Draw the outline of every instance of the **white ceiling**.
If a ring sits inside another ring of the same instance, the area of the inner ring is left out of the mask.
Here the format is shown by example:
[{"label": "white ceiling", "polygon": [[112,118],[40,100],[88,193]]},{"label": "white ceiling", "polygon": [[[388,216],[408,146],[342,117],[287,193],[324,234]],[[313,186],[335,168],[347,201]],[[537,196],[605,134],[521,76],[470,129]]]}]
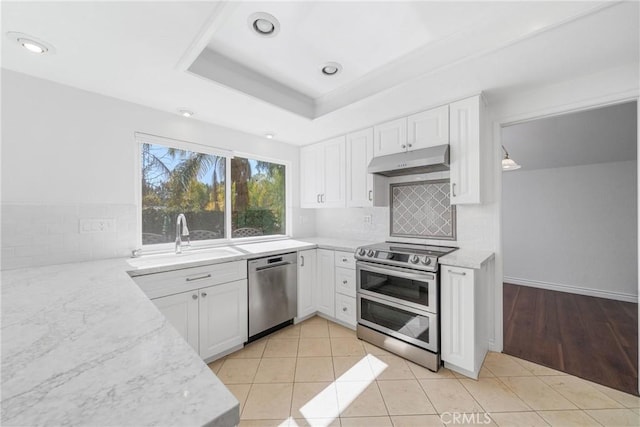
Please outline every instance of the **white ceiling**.
[{"label": "white ceiling", "polygon": [[[282,46],[274,58],[261,43],[269,39],[256,39],[247,52],[236,51],[220,40],[234,38],[232,32],[249,30],[246,22],[238,23],[248,10],[255,11],[256,3],[231,2],[2,2],[2,30],[24,32],[53,44],[56,54],[39,56],[29,54],[6,37],[2,38],[2,67],[170,112],[184,106],[195,111],[197,119],[260,135],[274,131],[278,140],[298,144],[314,142],[483,90],[492,95],[520,87],[546,83],[639,62],[638,3],[569,2],[427,3],[258,2],[263,11],[277,14],[281,22]],[[213,48],[238,64],[262,50],[265,56],[243,66],[259,70],[244,80],[254,87],[253,92],[199,77],[187,71],[196,59]],[[329,84],[302,70],[314,61],[307,57],[291,62],[286,59],[294,50],[344,63],[343,81]],[[372,32],[376,21],[386,14],[394,24]],[[295,64],[284,78],[280,62]],[[404,30],[403,18],[411,31]],[[284,36],[295,29],[294,37]],[[329,32],[325,20],[331,19]],[[369,34],[365,41],[359,33]]]},{"label": "white ceiling", "polygon": [[632,160],[637,159],[637,102],[632,102],[530,121],[509,126],[502,129],[502,139],[504,147],[508,150],[510,157],[522,165],[521,171],[583,165]]},{"label": "white ceiling", "polygon": [[[506,3],[452,2],[270,2],[237,2],[230,5],[233,9],[217,27],[207,47],[216,52],[314,99],[354,82],[369,73],[423,46],[439,42],[474,25],[489,17],[499,15],[506,7]],[[248,16],[260,11],[265,11],[276,17],[282,26],[277,37],[267,38],[257,35],[248,24]],[[324,76],[319,70],[328,61],[341,63],[343,71],[333,77]]]}]

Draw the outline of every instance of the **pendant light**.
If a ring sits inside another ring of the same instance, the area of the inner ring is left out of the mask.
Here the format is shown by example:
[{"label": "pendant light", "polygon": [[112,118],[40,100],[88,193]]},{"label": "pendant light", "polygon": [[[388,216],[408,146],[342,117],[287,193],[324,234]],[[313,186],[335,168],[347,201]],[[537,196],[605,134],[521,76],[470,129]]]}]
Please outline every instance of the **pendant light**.
[{"label": "pendant light", "polygon": [[503,145],[502,148],[504,152],[504,156],[502,160],[502,170],[505,171],[509,171],[516,170],[521,168],[521,165],[519,164],[509,157],[509,154]]}]

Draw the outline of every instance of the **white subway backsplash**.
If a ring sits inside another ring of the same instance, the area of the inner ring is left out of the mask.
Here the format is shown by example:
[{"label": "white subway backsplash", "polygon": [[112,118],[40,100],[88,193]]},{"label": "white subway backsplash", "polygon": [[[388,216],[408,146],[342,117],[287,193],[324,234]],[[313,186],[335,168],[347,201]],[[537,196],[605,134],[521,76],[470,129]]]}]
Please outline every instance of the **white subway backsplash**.
[{"label": "white subway backsplash", "polygon": [[[386,207],[378,208],[350,208],[328,209],[317,209],[315,213],[316,217],[316,232],[317,236],[369,241],[375,242],[387,240],[389,235],[389,209]],[[365,217],[371,215],[371,222],[365,222]]]},{"label": "white subway backsplash", "polygon": [[[135,205],[113,204],[85,204],[51,205],[31,203],[17,203],[3,202],[1,220],[1,245],[2,249],[1,268],[5,269],[66,263],[126,256],[136,247],[137,239],[136,230],[137,222]],[[80,219],[91,219],[112,220],[116,223],[113,231],[103,232],[80,233]]]}]

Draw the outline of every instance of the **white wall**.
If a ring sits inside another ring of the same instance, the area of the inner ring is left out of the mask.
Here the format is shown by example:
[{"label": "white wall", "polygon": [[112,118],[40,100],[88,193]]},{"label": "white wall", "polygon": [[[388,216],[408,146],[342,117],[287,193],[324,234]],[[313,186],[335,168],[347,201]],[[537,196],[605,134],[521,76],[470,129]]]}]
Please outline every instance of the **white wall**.
[{"label": "white wall", "polygon": [[[137,145],[133,132],[141,132],[269,157],[291,162],[293,208],[293,232],[297,235],[313,234],[313,215],[308,214],[304,225],[299,214],[299,147],[273,141],[210,124],[54,83],[3,69],[2,74],[2,268],[46,264],[127,255],[137,245],[136,214],[136,187],[140,181],[136,174]],[[78,219],[85,218],[116,218],[116,233],[78,234]]]},{"label": "white wall", "polygon": [[636,302],[637,295],[637,232],[637,161],[626,161],[527,171],[523,170],[504,174],[502,201],[504,268],[505,282]]}]

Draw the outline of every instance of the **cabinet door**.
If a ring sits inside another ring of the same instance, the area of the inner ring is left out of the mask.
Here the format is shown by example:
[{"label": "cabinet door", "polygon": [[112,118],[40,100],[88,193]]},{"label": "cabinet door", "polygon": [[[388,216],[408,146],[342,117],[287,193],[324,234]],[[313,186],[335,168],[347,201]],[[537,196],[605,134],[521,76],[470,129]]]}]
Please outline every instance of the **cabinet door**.
[{"label": "cabinet door", "polygon": [[447,363],[471,372],[474,371],[475,333],[474,329],[475,309],[475,291],[474,270],[443,265],[441,273],[441,331],[442,359]]},{"label": "cabinet door", "polygon": [[481,101],[480,96],[477,96],[450,104],[450,168],[451,204],[467,204],[480,203],[480,123],[480,113]]},{"label": "cabinet door", "polygon": [[397,153],[406,151],[407,137],[407,118],[405,117],[374,126],[374,156],[379,156]]},{"label": "cabinet door", "polygon": [[298,289],[297,302],[298,306],[297,313],[297,318],[303,318],[312,314],[316,311],[315,298],[314,291],[316,287],[316,250],[312,249],[298,252],[298,267],[297,271],[298,277]]},{"label": "cabinet door", "polygon": [[335,280],[336,292],[347,296],[356,297],[356,274],[355,270],[341,267],[335,267]]},{"label": "cabinet door", "polygon": [[346,197],[346,182],[345,137],[344,136],[321,143],[324,155],[323,170],[323,189],[321,192],[321,207],[345,207]]},{"label": "cabinet door", "polygon": [[374,145],[373,136],[373,128],[369,128],[358,132],[352,133],[347,135],[347,207],[369,207],[373,206],[373,175],[367,172],[368,165],[373,157],[373,149]]},{"label": "cabinet door", "polygon": [[318,311],[330,317],[334,317],[335,311],[335,275],[334,252],[330,250],[318,249],[317,252],[317,294],[316,304]]},{"label": "cabinet door", "polygon": [[199,289],[200,342],[200,357],[206,359],[240,345],[247,341],[248,335],[248,316],[247,279]]},{"label": "cabinet door", "polygon": [[323,178],[321,172],[324,166],[324,154],[319,144],[302,147],[300,151],[300,171],[301,193],[301,208],[316,208],[320,206],[320,197],[322,190]]},{"label": "cabinet door", "polygon": [[408,124],[408,129],[407,146],[408,150],[412,150],[430,147],[449,143],[449,106],[447,105],[409,116],[407,120]]},{"label": "cabinet door", "polygon": [[199,350],[198,324],[198,290],[191,292],[186,292],[153,299],[152,300],[161,313],[165,316],[167,320],[178,332],[194,349],[197,353]]},{"label": "cabinet door", "polygon": [[355,327],[357,322],[356,315],[356,298],[340,294],[336,294],[336,311],[335,318],[349,325]]}]

